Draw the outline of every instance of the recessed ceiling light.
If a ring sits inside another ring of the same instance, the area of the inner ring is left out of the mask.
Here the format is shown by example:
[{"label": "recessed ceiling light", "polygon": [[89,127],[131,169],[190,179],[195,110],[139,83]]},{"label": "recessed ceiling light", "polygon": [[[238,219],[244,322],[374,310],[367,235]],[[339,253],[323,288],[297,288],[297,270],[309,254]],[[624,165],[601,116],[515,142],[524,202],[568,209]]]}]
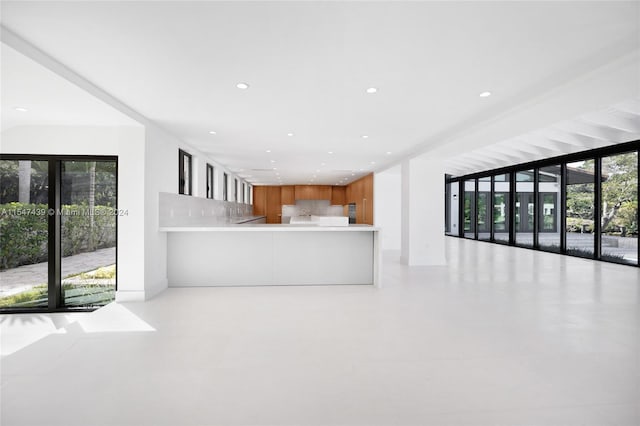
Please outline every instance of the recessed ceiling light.
[{"label": "recessed ceiling light", "polygon": [[372,164],[372,165],[376,163],[375,161],[371,161],[370,164]]},{"label": "recessed ceiling light", "polygon": [[371,87],[366,89],[366,92],[370,94],[373,94],[377,92],[377,88],[373,87]]},{"label": "recessed ceiling light", "polygon": [[333,151],[328,151],[328,154],[331,154],[329,155],[333,154]]},{"label": "recessed ceiling light", "polygon": [[28,109],[23,107],[16,107],[15,110],[19,112],[28,112]]},{"label": "recessed ceiling light", "polygon": [[366,139],[370,137],[367,135],[364,135],[360,136],[364,139]]},{"label": "recessed ceiling light", "polygon": [[481,93],[480,92],[479,96],[485,98],[483,97],[487,97],[491,96],[491,92],[487,91],[485,91]]},{"label": "recessed ceiling light", "polygon": [[216,131],[209,131],[209,134],[214,135],[218,134],[217,133]]},{"label": "recessed ceiling light", "polygon": [[287,136],[291,137],[295,135],[293,133],[289,133],[288,132]]},{"label": "recessed ceiling light", "polygon": [[271,153],[271,150],[267,150],[264,152],[268,153]]},{"label": "recessed ceiling light", "polygon": [[352,173],[351,176],[355,176],[355,173]]},{"label": "recessed ceiling light", "polygon": [[249,84],[242,82],[241,82],[236,85],[237,88],[244,90],[249,88]]},{"label": "recessed ceiling light", "polygon": [[277,161],[273,160],[270,160],[271,163],[275,163]]},{"label": "recessed ceiling light", "polygon": [[393,152],[389,151],[385,153],[388,155],[393,154],[391,153]]},{"label": "recessed ceiling light", "polygon": [[276,170],[278,169],[274,167],[272,170]]}]

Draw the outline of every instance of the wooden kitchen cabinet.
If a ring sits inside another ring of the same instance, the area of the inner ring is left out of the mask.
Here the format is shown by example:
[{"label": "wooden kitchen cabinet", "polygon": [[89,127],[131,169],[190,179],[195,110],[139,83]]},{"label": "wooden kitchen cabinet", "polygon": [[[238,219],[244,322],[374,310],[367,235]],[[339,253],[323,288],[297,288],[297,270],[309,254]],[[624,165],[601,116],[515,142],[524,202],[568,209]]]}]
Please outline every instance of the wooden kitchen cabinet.
[{"label": "wooden kitchen cabinet", "polygon": [[296,185],[294,188],[294,195],[296,200],[304,200],[311,199],[311,195],[312,191],[311,189],[311,185]]},{"label": "wooden kitchen cabinet", "polygon": [[327,185],[315,185],[314,188],[314,195],[317,197],[313,199],[324,200],[331,200],[331,194],[332,190],[331,186]]},{"label": "wooden kitchen cabinet", "polygon": [[295,188],[292,184],[288,186],[282,186],[281,189],[281,204],[284,205],[295,205]]},{"label": "wooden kitchen cabinet", "polygon": [[281,198],[281,186],[266,186],[266,223],[275,224],[281,223],[281,213],[282,209]]},{"label": "wooden kitchen cabinet", "polygon": [[266,216],[266,223],[281,223],[281,186],[254,186],[253,191],[254,202],[253,207],[253,215],[258,216]]},{"label": "wooden kitchen cabinet", "polygon": [[346,187],[344,186],[332,186],[331,189],[331,205],[342,205],[346,204]]},{"label": "wooden kitchen cabinet", "polygon": [[267,186],[253,186],[253,215],[258,216],[266,216],[266,208],[267,190]]},{"label": "wooden kitchen cabinet", "polygon": [[356,224],[368,224],[373,225],[373,174],[370,174],[348,185],[346,191],[346,200],[347,204],[352,203],[356,204]]},{"label": "wooden kitchen cabinet", "polygon": [[331,186],[327,185],[295,185],[295,200],[331,200]]}]

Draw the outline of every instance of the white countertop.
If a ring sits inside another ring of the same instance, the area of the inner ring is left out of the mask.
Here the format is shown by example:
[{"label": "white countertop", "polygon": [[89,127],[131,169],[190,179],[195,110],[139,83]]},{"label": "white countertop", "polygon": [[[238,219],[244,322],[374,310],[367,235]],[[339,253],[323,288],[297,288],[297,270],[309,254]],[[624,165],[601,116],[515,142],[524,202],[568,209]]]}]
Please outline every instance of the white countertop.
[{"label": "white countertop", "polygon": [[306,225],[274,224],[222,224],[213,226],[178,226],[160,227],[159,232],[221,232],[232,231],[267,232],[275,231],[278,232],[324,232],[328,231],[351,232],[366,232],[379,231],[379,228],[369,225],[351,224],[347,226],[328,226]]}]

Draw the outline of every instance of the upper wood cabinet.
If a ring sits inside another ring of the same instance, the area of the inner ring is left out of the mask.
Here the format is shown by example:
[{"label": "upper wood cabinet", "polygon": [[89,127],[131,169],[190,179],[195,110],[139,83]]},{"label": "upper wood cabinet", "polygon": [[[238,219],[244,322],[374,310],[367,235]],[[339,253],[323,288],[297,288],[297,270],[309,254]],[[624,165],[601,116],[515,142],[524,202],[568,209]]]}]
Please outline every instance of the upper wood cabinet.
[{"label": "upper wood cabinet", "polygon": [[316,185],[315,187],[314,185],[315,195],[318,197],[313,199],[324,200],[330,200],[331,198],[332,189],[331,186],[327,185]]},{"label": "upper wood cabinet", "polygon": [[331,200],[331,186],[327,185],[295,185],[295,200]]},{"label": "upper wood cabinet", "polygon": [[281,201],[282,205],[295,205],[295,187],[291,185],[289,186],[282,186],[281,189]]},{"label": "upper wood cabinet", "polygon": [[331,205],[342,205],[346,204],[346,187],[344,186],[332,186],[331,189]]}]

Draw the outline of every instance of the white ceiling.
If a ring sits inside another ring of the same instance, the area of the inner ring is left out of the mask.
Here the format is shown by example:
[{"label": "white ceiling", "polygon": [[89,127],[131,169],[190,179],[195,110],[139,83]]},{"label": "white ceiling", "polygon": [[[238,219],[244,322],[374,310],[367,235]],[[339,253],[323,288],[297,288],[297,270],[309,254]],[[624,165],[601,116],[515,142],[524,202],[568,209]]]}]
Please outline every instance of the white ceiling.
[{"label": "white ceiling", "polygon": [[[0,108],[2,109],[0,127],[4,131],[16,126],[36,124],[43,125],[85,125],[108,126],[127,126],[138,125],[135,121],[84,91],[78,87],[4,44],[0,44],[0,87],[1,91]],[[15,108],[25,108],[29,111],[20,111]]]},{"label": "white ceiling", "polygon": [[462,175],[567,154],[636,140],[640,140],[640,99],[633,99],[616,104],[605,109],[593,112],[505,140],[450,157],[446,164],[447,171],[454,175]]},{"label": "white ceiling", "polygon": [[[601,78],[598,94],[579,92],[563,97],[571,84],[626,57],[625,69],[640,70],[640,2],[125,2],[2,2],[2,25],[162,127],[255,183],[280,183],[304,183],[335,183],[353,180],[364,173],[393,165],[404,157],[428,151],[449,158],[446,169],[454,175],[532,158],[525,153],[540,155],[568,153],[583,146],[549,133],[545,145],[520,146],[511,153],[514,139],[588,113],[631,102],[631,112],[622,108],[622,119],[636,123],[640,78],[628,73],[612,82]],[[534,100],[542,114],[532,112],[527,120],[513,118]],[[249,90],[236,89],[237,82],[248,82]],[[486,89],[494,94],[486,99],[477,96]],[[378,87],[377,94],[366,94],[367,87]],[[500,121],[500,132],[489,132]],[[584,150],[595,143],[586,141]]]}]

